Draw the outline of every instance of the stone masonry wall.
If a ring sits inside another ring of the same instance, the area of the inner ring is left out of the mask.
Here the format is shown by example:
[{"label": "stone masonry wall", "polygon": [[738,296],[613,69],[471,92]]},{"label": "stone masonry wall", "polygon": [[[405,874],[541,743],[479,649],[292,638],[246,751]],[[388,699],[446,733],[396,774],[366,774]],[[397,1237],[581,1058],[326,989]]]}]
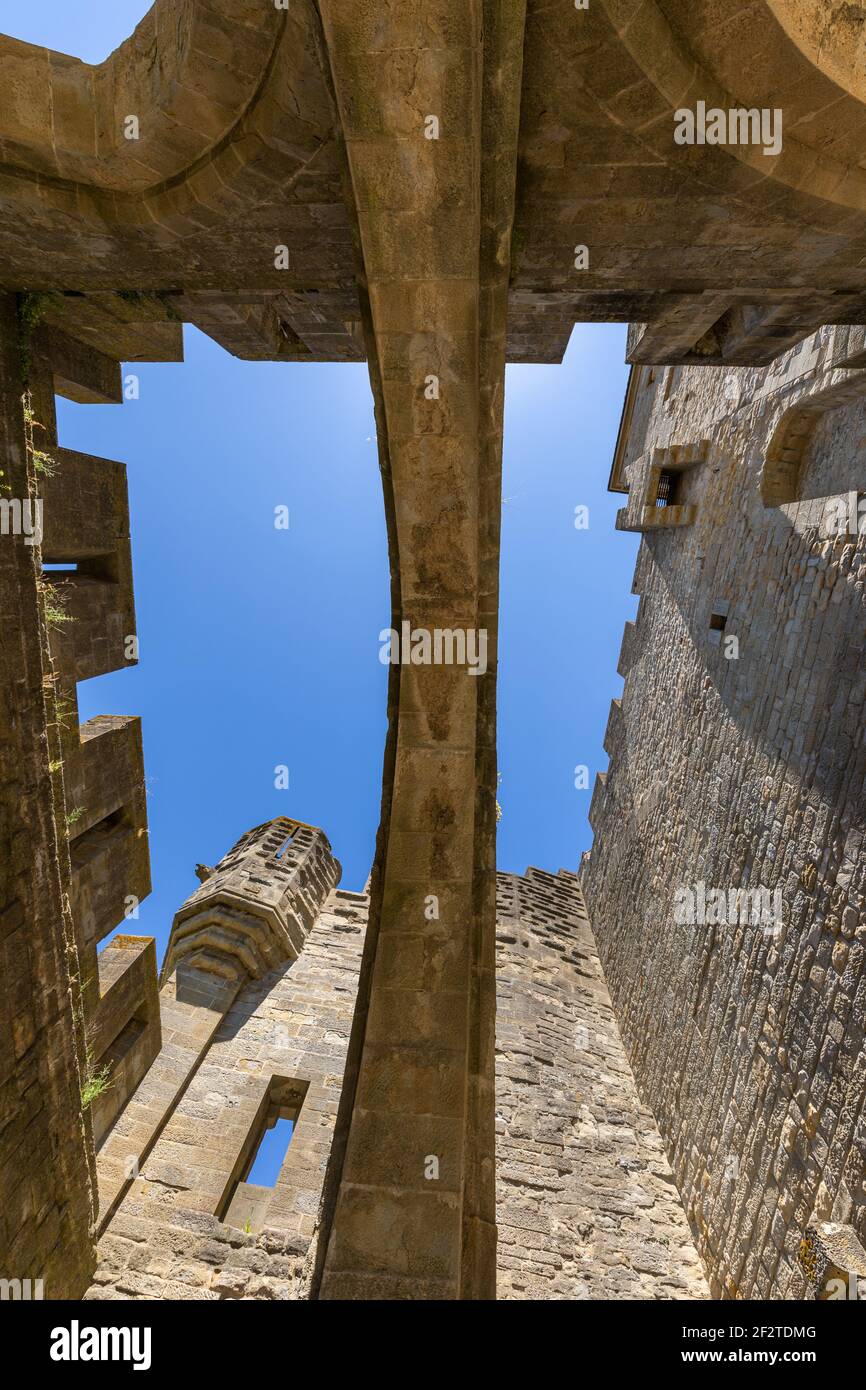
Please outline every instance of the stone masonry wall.
[{"label": "stone masonry wall", "polygon": [[[65,831],[58,728],[54,718],[54,678],[38,588],[39,550],[4,522],[0,539],[0,1280],[42,1280],[45,1298],[77,1298],[87,1286],[95,1264],[92,1228],[95,1183],[92,1142],[80,1101],[86,1066],[81,967],[68,899],[70,870]],[[0,303],[0,498],[5,503],[41,496],[25,446],[20,352],[15,296],[2,293]]]},{"label": "stone masonry wall", "polygon": [[[334,890],[328,898],[297,960],[246,986],[228,1010],[196,1070],[194,1045],[180,1052],[190,1026],[188,1018],[176,1032],[171,979],[163,989],[164,1051],[108,1140],[100,1168],[105,1229],[90,1299],[302,1299],[309,1296],[323,1176],[329,1153],[356,990],[368,904],[366,896]],[[500,1298],[704,1298],[706,1286],[652,1116],[639,1102],[615,1021],[575,875],[530,869],[525,877],[498,875],[497,1155]],[[273,1191],[240,1183],[231,1198],[233,1179],[244,1172],[240,1159],[273,1075],[308,1084],[298,1123]],[[174,1109],[139,1173],[118,1202],[112,1176],[127,1150],[142,1146],[144,1129],[129,1117],[145,1106],[151,1114],[161,1094]],[[180,1063],[192,1070],[188,1090],[163,1074]]]},{"label": "stone masonry wall", "polygon": [[[864,855],[866,534],[827,532],[826,497],[865,484],[866,373],[838,368],[840,330],[824,329],[766,370],[691,368],[642,371],[624,460],[636,478],[639,458],[655,448],[679,446],[684,461],[707,439],[704,461],[682,474],[678,503],[696,508],[693,524],[643,535],[633,590],[642,596],[636,624],[626,630],[619,670],[626,677],[622,700],[613,704],[605,745],[612,760],[592,799],[593,846],[581,877],[613,1003],[641,1093],[657,1119],[716,1298],[801,1298],[808,1290],[795,1258],[810,1219],[847,1221],[866,1237],[866,1120]],[[727,922],[675,924],[675,894],[713,888],[781,890],[781,923],[751,923],[728,911]],[[778,456],[793,480],[791,501],[775,507],[762,502]],[[826,410],[811,438],[796,432]],[[797,425],[781,454],[777,446],[791,420]]]},{"label": "stone masonry wall", "polygon": [[576,877],[561,870],[557,877],[530,867],[524,877],[498,874],[497,1063],[497,1155],[498,1297],[505,1299],[700,1299],[708,1297],[703,1275],[653,1116],[640,1102],[621,1040]]}]

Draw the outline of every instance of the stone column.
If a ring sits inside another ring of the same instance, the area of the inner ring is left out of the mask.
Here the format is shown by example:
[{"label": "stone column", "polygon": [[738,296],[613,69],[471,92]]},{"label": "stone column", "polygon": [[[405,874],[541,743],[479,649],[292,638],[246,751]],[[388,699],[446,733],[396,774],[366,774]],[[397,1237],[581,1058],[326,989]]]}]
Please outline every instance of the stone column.
[{"label": "stone column", "polygon": [[321,1298],[455,1298],[495,1296],[493,1096],[495,781],[495,668],[504,347],[524,5],[463,0],[346,7],[324,0],[321,9],[357,214],[368,317],[367,334],[392,554],[394,631],[470,631],[487,664],[407,664],[392,665],[382,822],[372,885],[372,908],[325,1225],[332,1220]]}]

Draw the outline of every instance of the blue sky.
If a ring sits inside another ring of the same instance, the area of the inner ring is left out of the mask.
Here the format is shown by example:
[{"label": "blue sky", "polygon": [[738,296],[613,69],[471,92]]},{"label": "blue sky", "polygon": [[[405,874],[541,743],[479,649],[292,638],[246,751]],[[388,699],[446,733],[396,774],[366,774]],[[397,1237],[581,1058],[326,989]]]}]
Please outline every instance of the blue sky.
[{"label": "blue sky", "polygon": [[[156,935],[161,954],[175,909],[196,886],[193,865],[215,862],[245,829],[278,814],[288,815],[324,827],[344,868],[343,886],[358,890],[368,874],[378,820],[387,669],[380,664],[378,632],[389,625],[388,561],[370,392],[366,366],[242,363],[187,326],[184,364],[136,364],[141,398],[118,406],[58,405],[59,438],[62,445],[121,460],[128,468],[140,666],[79,685],[81,719],[100,713],[142,715],[154,890],[125,930]],[[507,870],[575,868],[591,837],[587,814],[595,771],[607,765],[602,743],[611,698],[622,689],[615,668],[624,624],[638,603],[630,591],[638,538],[614,532],[614,516],[623,499],[605,491],[626,380],[624,326],[577,326],[561,367],[509,367],[506,388],[499,711],[499,866]],[[144,0],[104,0],[80,6],[45,0],[37,7],[0,0],[0,31],[98,62],[128,34],[148,7]],[[589,766],[590,790],[574,789],[574,767]],[[290,508],[289,531],[274,528],[274,507]],[[589,529],[575,530],[574,508],[589,507]],[[274,768],[289,768],[289,790],[276,790]]]}]

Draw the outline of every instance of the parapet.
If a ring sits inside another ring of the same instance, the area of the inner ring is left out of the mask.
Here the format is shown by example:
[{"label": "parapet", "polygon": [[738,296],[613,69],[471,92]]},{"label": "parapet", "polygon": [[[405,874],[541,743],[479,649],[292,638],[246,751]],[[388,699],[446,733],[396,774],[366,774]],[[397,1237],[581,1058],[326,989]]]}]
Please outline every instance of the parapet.
[{"label": "parapet", "polygon": [[340,880],[341,868],[323,831],[281,816],[246,833],[212,871],[200,867],[201,886],[176,913],[163,967],[163,981],[180,963],[240,984],[247,978],[259,979],[277,965],[297,957],[328,894]]},{"label": "parapet", "polygon": [[95,1077],[105,1076],[107,1083],[104,1089],[97,1086],[90,1107],[94,1141],[98,1145],[161,1049],[161,1029],[154,938],[118,935],[104,948],[97,959],[99,996],[88,1020],[88,1049],[93,1060]]},{"label": "parapet", "polygon": [[129,915],[131,909],[151,892],[141,725],[140,718],[127,716],[96,716],[78,728],[78,738],[69,738],[64,769],[67,804],[76,816],[69,830],[71,869],[70,897],[76,924],[84,948],[93,947]]}]

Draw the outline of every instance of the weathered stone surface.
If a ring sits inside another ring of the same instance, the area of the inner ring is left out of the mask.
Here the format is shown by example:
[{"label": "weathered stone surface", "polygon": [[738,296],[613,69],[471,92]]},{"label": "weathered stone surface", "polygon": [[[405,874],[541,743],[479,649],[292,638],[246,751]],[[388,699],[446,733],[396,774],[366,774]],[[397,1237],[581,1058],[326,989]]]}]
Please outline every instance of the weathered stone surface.
[{"label": "weathered stone surface", "polygon": [[[863,373],[835,365],[850,356],[850,334],[827,328],[766,370],[635,369],[614,468],[614,482],[640,477],[640,459],[675,445],[685,457],[699,440],[712,439],[710,452],[683,476],[682,500],[695,509],[690,527],[643,536],[634,585],[641,598],[638,619],[623,646],[621,711],[609,727],[610,768],[592,798],[594,844],[581,876],[611,994],[642,1097],[653,1109],[716,1297],[802,1297],[806,1285],[796,1255],[807,1228],[844,1198],[861,1241],[866,1231],[863,1133],[864,935],[864,776],[864,675],[866,530],[856,516],[866,404]],[[724,922],[675,921],[676,893],[700,884],[725,891],[762,888],[781,895],[779,921],[756,922],[727,910]],[[787,438],[788,500],[779,504],[774,441]],[[785,428],[805,412],[811,420],[805,435]]]},{"label": "weathered stone surface", "polygon": [[91,1102],[90,1113],[94,1142],[99,1145],[114,1120],[133,1094],[159,1051],[161,1043],[161,1024],[157,983],[155,939],[117,934],[97,957],[98,998],[92,1006],[88,1020],[87,1040],[90,1054],[107,1074],[109,1088]]},{"label": "weathered stone surface", "polygon": [[[3,1066],[1,1180],[7,1193],[0,1259],[10,1278],[42,1278],[48,1299],[81,1295],[92,1274],[95,1179],[93,1150],[159,1050],[160,1034],[153,941],[126,936],[98,960],[97,943],[123,920],[128,907],[150,891],[140,722],[108,715],[78,726],[76,681],[132,663],[128,644],[135,634],[125,473],[123,465],[58,448],[53,395],[55,384],[86,401],[111,397],[114,388],[105,356],[44,326],[34,300],[4,296],[2,326],[3,505],[28,498],[40,506],[38,532],[27,536],[4,515],[2,648],[8,663],[7,728],[11,737],[1,777],[10,799],[0,831],[0,864],[6,879],[0,898],[9,938],[0,998],[10,1025],[2,1030],[11,1052]],[[42,563],[68,567],[43,572]]]},{"label": "weathered stone surface", "polygon": [[807,1280],[815,1298],[822,1301],[858,1300],[866,1295],[866,1253],[852,1227],[836,1222],[819,1222],[816,1227],[808,1228],[798,1248],[798,1263]]},{"label": "weathered stone surface", "polygon": [[317,914],[323,894],[339,880],[340,869],[322,832],[283,817],[248,832],[214,870],[203,875],[203,883],[176,914],[163,967],[164,980],[180,966],[241,981],[264,976],[273,967],[298,956]]},{"label": "weathered stone surface", "polygon": [[[53,697],[55,676],[38,579],[39,550],[10,526],[0,539],[0,887],[0,1278],[43,1280],[45,1298],[79,1297],[91,1277],[94,1261],[92,1226],[94,1191],[93,1152],[80,1099],[87,1066],[79,947],[68,899],[70,876],[60,764],[60,740]],[[38,481],[26,442],[15,296],[0,294],[0,449],[4,500],[38,498]]]},{"label": "weathered stone surface", "polygon": [[[187,1031],[198,1028],[199,1049],[177,1047],[174,972],[162,990],[164,1049],[98,1156],[103,1212],[100,1263],[88,1298],[305,1299],[313,1295],[324,1176],[329,1161],[370,900],[331,888],[332,874],[310,875],[307,842],[274,859],[292,823],[282,820],[248,833],[206,878],[204,886],[233,882],[234,894],[284,892],[287,879],[303,875],[314,919],[298,956],[243,986],[217,1020],[211,1002],[188,1003]],[[507,1298],[705,1298],[701,1271],[652,1116],[639,1102],[618,1033],[575,876],[529,870],[525,878],[499,875],[497,1074],[498,1294]],[[399,1182],[426,1188],[441,1214],[439,1256],[447,1262],[456,1184],[446,1161],[417,1178],[412,1165],[416,1153],[440,1159],[451,1119],[431,1113],[410,1130],[386,1126],[372,1133],[366,1160],[382,1179],[391,1174],[391,1203],[399,1219]],[[297,1115],[295,1132],[273,1189],[245,1181],[263,1119],[263,1097]],[[419,1231],[418,1263],[395,1276],[383,1272],[373,1280],[377,1298],[404,1298],[442,1298],[443,1289],[427,1234]],[[427,1103],[449,1085],[458,1117],[460,1068],[448,1070],[431,1051],[418,1090],[416,1073],[402,1073],[402,1089]],[[370,1297],[370,1278],[342,1273],[336,1286],[343,1297]],[[112,1185],[123,1148],[136,1171],[119,1193]],[[296,834],[325,845],[321,832],[298,826]],[[371,1222],[383,1219],[378,1196],[368,1207]],[[244,876],[254,856],[257,881]]]},{"label": "weathered stone surface", "polygon": [[[0,280],[5,287],[87,291],[72,307],[82,334],[95,332],[90,310],[118,326],[118,306],[97,303],[119,287],[141,293],[126,309],[138,330],[147,319],[141,296],[169,291],[178,317],[194,322],[240,356],[317,360],[359,360],[363,309],[353,266],[354,209],[340,170],[344,119],[350,136],[384,133],[381,92],[389,92],[395,130],[414,132],[428,114],[439,114],[445,134],[465,136],[475,88],[453,55],[467,52],[477,31],[472,4],[382,6],[374,23],[364,5],[326,42],[315,0],[296,0],[285,10],[223,1],[162,2],[115,53],[98,66],[14,40],[0,38],[0,79],[3,83]],[[814,40],[814,15],[828,8],[771,0],[709,11],[681,0],[599,0],[578,11],[573,0],[528,0],[521,74],[510,70],[502,94],[519,106],[519,173],[508,297],[508,354],[511,361],[560,361],[574,321],[636,321],[647,328],[634,347],[644,362],[767,362],[824,323],[863,320],[866,195],[859,157],[865,126],[856,44],[827,38],[846,26],[835,12]],[[675,112],[700,100],[710,107],[780,109],[785,116],[782,149],[768,157],[759,143],[676,145]],[[368,185],[399,223],[408,218],[419,180],[396,162]],[[440,230],[433,218],[422,235],[458,247],[450,216],[460,200],[452,168],[438,174]],[[331,58],[346,51],[355,92],[339,113],[331,82]],[[177,326],[163,319],[151,332],[150,352],[177,353]],[[501,170],[514,159],[508,121],[489,128]],[[492,34],[513,5],[491,7],[486,27]],[[589,265],[575,268],[575,245],[589,248]],[[274,249],[287,247],[289,268],[275,267]],[[128,343],[109,352],[128,361],[136,354]],[[128,138],[128,116],[138,118],[137,138]],[[397,235],[406,255],[417,248]]]},{"label": "weathered stone surface", "polygon": [[[452,20],[443,33],[418,23],[417,13],[390,8],[372,38],[341,5],[327,1],[321,9],[357,214],[368,310],[366,329],[394,566],[392,625],[424,631],[465,630],[484,636],[485,666],[391,666],[383,823],[372,879],[370,923],[324,1222],[329,1232],[320,1289],[322,1298],[343,1297],[346,1278],[357,1293],[366,1278],[372,1292],[383,1276],[410,1298],[417,1279],[446,1299],[495,1295],[493,1110],[495,689],[502,411],[507,299],[525,5],[520,0],[435,9]],[[431,1153],[443,1175],[438,1189],[424,1179]],[[434,947],[427,951],[429,902],[437,903]]]},{"label": "weathered stone surface", "polygon": [[556,876],[530,867],[525,876],[498,874],[497,977],[497,1159],[498,1297],[508,1299],[703,1299],[709,1294],[653,1115],[640,1101],[625,1054],[576,876],[562,871]]},{"label": "weathered stone surface", "polygon": [[[227,895],[255,910],[262,901],[303,904],[304,929],[296,953],[289,946],[269,971],[227,981],[190,957],[169,969],[163,992],[163,1050],[98,1158],[103,1215],[99,1270],[88,1297],[241,1298],[305,1298],[313,1265],[322,1185],[329,1155],[356,992],[368,898],[333,888],[339,871],[322,833],[283,818],[248,833],[220,863],[177,916],[173,937],[187,920],[202,923]],[[264,1103],[273,1096],[296,1116],[291,1145],[272,1192],[244,1182],[260,1135]],[[212,981],[226,989],[219,1002],[205,993]]]},{"label": "weathered stone surface", "polygon": [[[114,55],[99,66],[0,37],[0,260],[4,471],[31,490],[18,398],[27,357],[36,418],[61,467],[43,481],[50,507],[45,555],[78,568],[37,588],[35,556],[16,551],[2,613],[17,626],[10,645],[11,794],[2,845],[13,877],[4,901],[13,942],[9,1078],[28,1095],[27,1057],[60,1078],[42,1121],[83,1128],[70,1164],[92,1163],[86,1119],[78,1115],[84,1017],[95,1006],[95,945],[118,921],[123,899],[149,891],[139,727],[130,719],[78,730],[75,681],[128,663],[135,630],[124,478],[121,466],[55,449],[52,387],[83,401],[118,399],[118,360],[180,360],[184,319],[249,360],[369,360],[391,551],[393,622],[486,633],[488,668],[476,681],[452,667],[392,670],[382,808],[364,957],[313,1282],[326,1296],[491,1297],[494,1289],[494,909],[495,691],[503,362],[560,360],[573,322],[630,320],[629,357],[651,369],[629,391],[623,437],[641,444],[614,464],[614,486],[633,489],[620,524],[647,533],[640,573],[647,601],[622,642],[628,689],[607,730],[613,770],[598,777],[590,814],[599,839],[588,885],[627,1040],[648,1053],[636,1070],[659,1114],[711,1266],[725,1271],[724,1292],[776,1290],[812,1201],[845,1181],[862,1209],[856,1035],[861,964],[862,693],[851,634],[862,598],[862,536],[827,537],[821,489],[856,489],[859,373],[866,360],[866,180],[860,157],[866,127],[855,24],[847,6],[759,0],[730,9],[669,0],[454,0],[353,5],[296,0],[284,11],[249,0],[161,0]],[[288,924],[204,893],[174,945],[171,1015],[182,1041],[164,1049],[132,1110],[151,1144],[233,998],[300,947]],[[762,874],[790,889],[792,937],[763,951],[747,932],[727,956],[714,939],[665,956],[665,1017],[683,1021],[675,1081],[640,1032],[652,996],[623,943],[647,936],[677,873]],[[676,112],[699,104],[779,111],[783,142],[676,143]],[[747,1171],[732,1219],[718,1176],[697,1171],[721,1150],[743,1156],[749,1131],[762,1183]],[[432,1197],[418,1171],[430,1114],[440,1121],[443,1192]],[[749,622],[752,647],[725,671],[723,633]],[[79,1183],[68,1269],[88,1268]],[[26,342],[10,295],[27,290],[23,303],[42,325]],[[11,1205],[7,1246],[15,1252],[29,1208]],[[115,1169],[106,1178],[105,1222],[127,1181]],[[699,1143],[680,1133],[674,1102],[692,1107]],[[439,900],[440,937],[429,946],[424,905]],[[646,844],[627,827],[632,805],[653,827]],[[731,1065],[732,1027],[752,1067]],[[652,363],[680,363],[661,391]],[[42,1129],[28,1137],[45,1177]],[[153,1290],[155,1274],[132,1273],[138,1291]],[[780,361],[779,373],[727,369]],[[48,616],[64,598],[72,624]],[[35,863],[38,892],[20,878]]]}]

